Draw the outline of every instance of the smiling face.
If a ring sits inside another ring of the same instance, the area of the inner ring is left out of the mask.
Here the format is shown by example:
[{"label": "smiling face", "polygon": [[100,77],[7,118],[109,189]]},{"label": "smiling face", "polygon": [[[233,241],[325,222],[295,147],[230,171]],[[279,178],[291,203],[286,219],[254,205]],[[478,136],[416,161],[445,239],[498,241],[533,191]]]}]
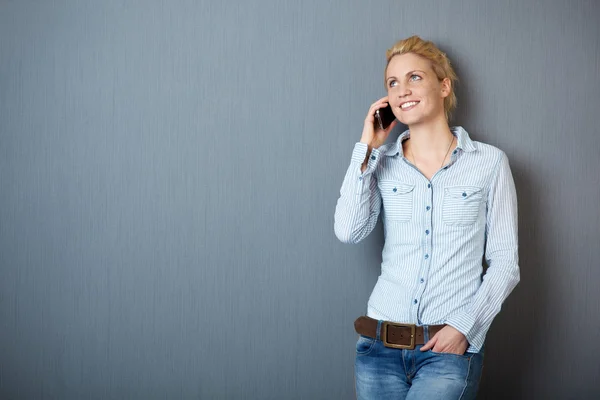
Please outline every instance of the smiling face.
[{"label": "smiling face", "polygon": [[444,98],[450,94],[450,80],[446,78],[440,81],[433,70],[429,61],[424,58],[412,53],[407,53],[394,56],[390,61],[386,70],[386,84],[390,104],[397,119],[406,125],[411,126],[431,122],[440,119],[446,120],[444,108]]}]

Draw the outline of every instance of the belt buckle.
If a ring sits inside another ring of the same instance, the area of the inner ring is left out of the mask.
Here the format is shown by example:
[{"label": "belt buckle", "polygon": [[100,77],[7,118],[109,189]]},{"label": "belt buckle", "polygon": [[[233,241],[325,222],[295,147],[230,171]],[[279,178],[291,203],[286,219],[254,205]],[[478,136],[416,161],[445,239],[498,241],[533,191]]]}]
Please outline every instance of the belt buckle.
[{"label": "belt buckle", "polygon": [[[380,333],[383,342],[385,347],[400,349],[409,349],[411,350],[415,348],[416,325],[412,324],[401,324],[385,321],[382,324],[382,329]],[[411,338],[410,345],[395,344],[387,342],[387,330],[389,326],[392,326],[402,328],[411,328]]]}]

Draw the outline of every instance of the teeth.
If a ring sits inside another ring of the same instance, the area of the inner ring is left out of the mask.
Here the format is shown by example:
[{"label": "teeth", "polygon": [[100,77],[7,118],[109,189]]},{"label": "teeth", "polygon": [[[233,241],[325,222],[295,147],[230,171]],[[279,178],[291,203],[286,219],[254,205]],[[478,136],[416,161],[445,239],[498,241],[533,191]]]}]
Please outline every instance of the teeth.
[{"label": "teeth", "polygon": [[408,102],[403,104],[402,104],[401,108],[407,108],[412,106],[418,104],[418,102]]}]

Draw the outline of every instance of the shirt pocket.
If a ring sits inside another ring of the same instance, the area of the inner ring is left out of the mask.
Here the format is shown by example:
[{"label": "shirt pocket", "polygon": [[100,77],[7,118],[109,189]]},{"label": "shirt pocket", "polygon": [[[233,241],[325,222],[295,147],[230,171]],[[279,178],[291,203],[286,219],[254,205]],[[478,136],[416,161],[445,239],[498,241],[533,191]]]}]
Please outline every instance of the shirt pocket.
[{"label": "shirt pocket", "polygon": [[479,212],[483,195],[481,187],[469,186],[454,186],[444,188],[443,213],[443,220],[446,225],[457,226],[468,226],[472,225],[476,222]]},{"label": "shirt pocket", "polygon": [[385,180],[379,182],[380,191],[382,196],[383,202],[385,219],[388,221],[401,222],[409,222],[413,213],[413,193],[414,185],[389,180]]}]

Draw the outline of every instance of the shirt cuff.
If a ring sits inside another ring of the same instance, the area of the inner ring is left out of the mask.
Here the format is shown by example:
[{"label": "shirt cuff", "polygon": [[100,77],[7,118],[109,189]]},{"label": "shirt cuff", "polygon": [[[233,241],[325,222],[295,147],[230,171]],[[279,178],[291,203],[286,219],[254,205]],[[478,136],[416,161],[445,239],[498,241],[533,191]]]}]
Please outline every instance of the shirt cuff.
[{"label": "shirt cuff", "polygon": [[[352,155],[352,162],[355,163],[362,164],[364,161],[368,151],[368,145],[364,143],[358,142],[355,145]],[[379,149],[372,149],[369,158],[365,172],[372,172],[377,165],[380,155]]]},{"label": "shirt cuff", "polygon": [[444,323],[453,327],[462,333],[471,344],[474,335],[472,331],[475,324],[475,320],[472,316],[465,312],[449,317]]}]

